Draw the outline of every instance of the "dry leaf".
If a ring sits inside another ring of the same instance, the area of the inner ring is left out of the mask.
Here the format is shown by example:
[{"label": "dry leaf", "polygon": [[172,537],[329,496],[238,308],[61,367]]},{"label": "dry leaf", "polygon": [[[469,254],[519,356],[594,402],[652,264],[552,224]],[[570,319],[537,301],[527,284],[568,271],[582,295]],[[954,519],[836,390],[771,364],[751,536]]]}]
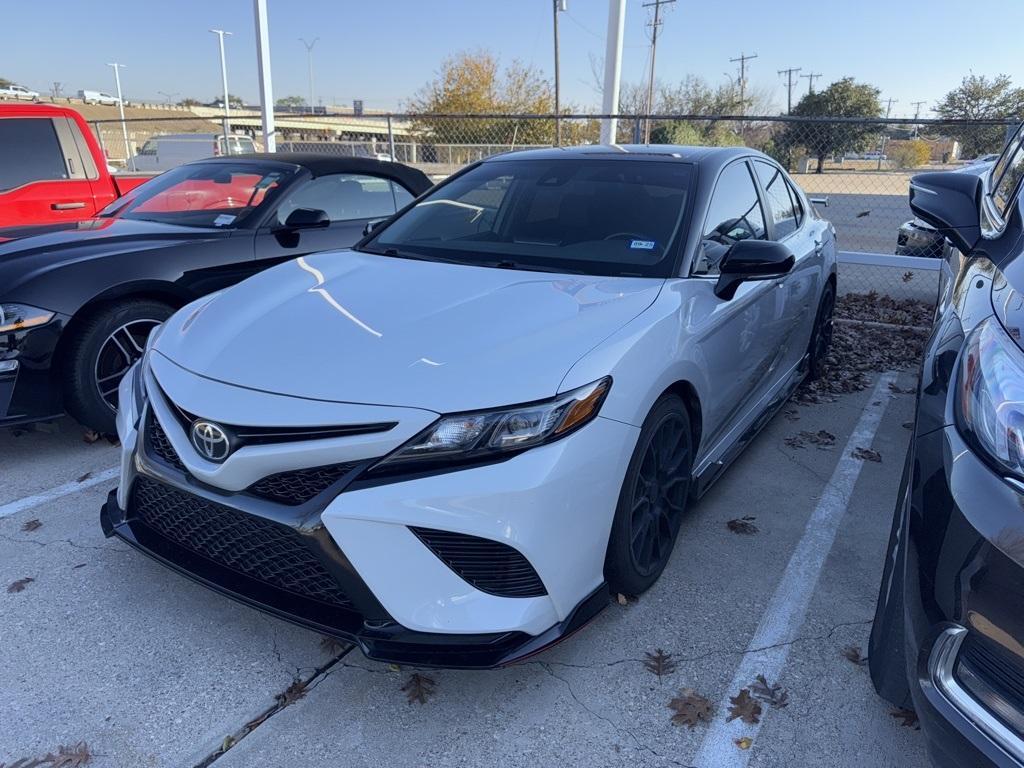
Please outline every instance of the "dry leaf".
[{"label": "dry leaf", "polygon": [[816,445],[823,450],[834,446],[836,439],[835,435],[825,430],[819,430],[816,432],[802,431],[799,435],[809,442]]},{"label": "dry leaf", "polygon": [[702,722],[710,722],[714,712],[714,708],[710,700],[688,687],[680,691],[679,695],[671,700],[667,706],[674,712],[670,720],[676,725],[685,725],[691,728],[695,727]]},{"label": "dry leaf", "polygon": [[756,678],[755,683],[750,686],[750,692],[756,698],[778,709],[783,708],[789,704],[788,694],[779,684],[769,685],[763,674],[759,674]]},{"label": "dry leaf", "polygon": [[43,525],[41,521],[37,519],[32,519],[25,522],[21,527],[21,532],[32,532],[38,529]]},{"label": "dry leaf", "polygon": [[785,438],[784,441],[785,445],[792,448],[801,449],[805,447],[803,439],[798,435],[794,435]]},{"label": "dry leaf", "polygon": [[400,665],[393,663],[387,663],[387,669],[392,672],[400,672],[401,670]]},{"label": "dry leaf", "polygon": [[782,412],[785,418],[790,421],[798,421],[800,417],[798,410],[795,408],[787,408]]},{"label": "dry leaf", "polygon": [[93,444],[97,442],[101,439],[102,435],[94,430],[85,430],[83,433],[83,441],[88,444]]},{"label": "dry leaf", "polygon": [[296,678],[283,694],[277,694],[275,697],[282,707],[287,706],[302,698],[306,695],[306,682]]},{"label": "dry leaf", "polygon": [[913,279],[914,275],[913,271],[908,271],[902,274],[902,281],[905,283],[909,282]]},{"label": "dry leaf", "polygon": [[44,759],[43,757],[43,762],[48,763],[54,768],[78,768],[87,764],[91,761],[92,756],[88,746],[84,741],[71,746],[59,746],[57,754],[48,753]]},{"label": "dry leaf", "polygon": [[919,720],[917,714],[912,710],[897,707],[890,710],[889,714],[894,718],[900,721],[900,724],[905,727],[911,727],[915,729],[919,729]]},{"label": "dry leaf", "polygon": [[618,592],[616,599],[617,603],[621,606],[626,606],[628,602],[626,596]]},{"label": "dry leaf", "polygon": [[83,562],[84,563],[80,563],[73,566],[73,569],[79,569],[86,566],[88,564]]},{"label": "dry leaf", "polygon": [[672,673],[676,670],[677,664],[672,658],[672,654],[664,652],[661,648],[657,648],[655,653],[645,653],[645,658],[643,662],[644,667],[650,672],[658,677],[660,682],[662,677]]},{"label": "dry leaf", "polygon": [[872,449],[860,447],[856,447],[852,452],[852,457],[865,461],[881,463],[882,459],[881,454]]},{"label": "dry leaf", "polygon": [[744,687],[737,696],[730,697],[730,701],[732,705],[729,710],[729,715],[726,722],[739,718],[744,722],[750,724],[756,724],[760,721],[760,717],[762,713],[762,708],[760,703],[750,695],[750,691]]},{"label": "dry leaf", "polygon": [[903,422],[902,427],[906,429],[913,429],[914,423],[913,421]]},{"label": "dry leaf", "polygon": [[92,478],[93,474],[91,471],[87,471],[87,472],[83,474],[76,479],[76,483],[83,483]]},{"label": "dry leaf", "polygon": [[435,682],[432,678],[418,673],[413,673],[405,684],[401,688],[407,695],[408,703],[418,702],[421,704],[425,704],[428,698],[434,694]]},{"label": "dry leaf", "polygon": [[7,589],[7,593],[18,593],[24,590],[26,586],[34,581],[34,579],[30,577],[24,577],[24,578],[17,580],[9,585]]},{"label": "dry leaf", "polygon": [[323,651],[329,655],[336,656],[344,652],[348,646],[338,639],[332,636],[324,635],[320,639],[320,646]]},{"label": "dry leaf", "polygon": [[753,740],[749,737],[743,737],[734,740],[734,744],[741,750],[748,750],[752,746]]},{"label": "dry leaf", "polygon": [[753,522],[757,518],[754,516],[743,516],[745,517],[729,520],[726,524],[729,530],[737,534],[751,535],[756,533],[760,530]]},{"label": "dry leaf", "polygon": [[904,388],[900,387],[891,381],[888,385],[890,392],[894,394],[912,394],[916,393],[916,388],[912,387],[908,388]]},{"label": "dry leaf", "polygon": [[859,666],[863,666],[867,664],[868,660],[867,657],[862,656],[861,650],[859,646],[847,646],[841,652],[844,657],[851,662]]}]

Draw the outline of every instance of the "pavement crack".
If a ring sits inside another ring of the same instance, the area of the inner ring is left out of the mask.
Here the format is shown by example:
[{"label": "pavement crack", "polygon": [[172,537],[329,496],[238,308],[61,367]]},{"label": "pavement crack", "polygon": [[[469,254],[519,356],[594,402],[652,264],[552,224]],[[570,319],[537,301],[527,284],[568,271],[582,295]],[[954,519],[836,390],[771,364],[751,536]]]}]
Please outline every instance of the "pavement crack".
[{"label": "pavement crack", "polygon": [[0,534],[0,540],[15,544],[27,544],[41,548],[56,544],[63,544],[76,549],[98,551],[128,553],[127,549],[122,549],[104,544],[96,545],[81,544],[70,539],[53,539],[42,541],[37,539],[16,537],[5,534]]}]

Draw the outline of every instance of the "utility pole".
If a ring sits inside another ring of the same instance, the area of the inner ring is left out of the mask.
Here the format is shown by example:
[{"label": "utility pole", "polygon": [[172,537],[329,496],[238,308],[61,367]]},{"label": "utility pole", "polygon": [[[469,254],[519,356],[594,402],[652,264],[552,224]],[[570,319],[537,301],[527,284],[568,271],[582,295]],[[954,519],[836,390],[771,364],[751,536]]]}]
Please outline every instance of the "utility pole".
[{"label": "utility pole", "polygon": [[644,3],[643,7],[654,7],[653,19],[650,25],[652,29],[650,67],[646,107],[648,117],[645,122],[644,144],[650,144],[652,122],[649,116],[654,110],[655,66],[657,43],[660,26],[664,22],[660,21],[660,9],[662,5],[666,5],[676,2],[676,0],[652,0],[652,2]]},{"label": "utility pole", "polygon": [[257,50],[258,72],[262,125],[262,134],[265,151],[273,153],[276,149],[276,135],[273,110],[274,106],[270,60],[268,19],[267,10],[267,0],[253,0]]},{"label": "utility pole", "polygon": [[124,104],[119,73],[120,69],[126,66],[115,62],[106,64],[113,68],[115,76],[115,83],[123,138],[127,162],[132,171],[136,171],[134,157],[130,149],[124,111]]},{"label": "utility pole", "polygon": [[552,0],[553,14],[554,58],[554,99],[555,125],[555,146],[561,146],[560,94],[559,36],[558,19],[558,14],[567,10],[567,0]]},{"label": "utility pole", "polygon": [[171,93],[162,91],[157,91],[158,94],[164,97],[165,103],[166,104],[170,105],[174,98],[176,96],[180,95],[180,92],[175,92]]},{"label": "utility pole", "polygon": [[915,123],[914,130],[914,137],[917,138],[919,137],[919,127],[920,127],[917,123],[918,119],[919,119],[921,106],[928,102],[923,100],[921,101],[910,102],[915,108],[914,119]]},{"label": "utility pole", "polygon": [[[883,131],[881,141],[881,145],[877,165],[877,169],[881,171],[883,158],[887,141],[887,132],[888,126]],[[887,101],[887,106],[885,116],[887,120],[890,117],[892,104],[898,102],[898,99],[890,97]]]},{"label": "utility pole", "polygon": [[[602,111],[607,115],[617,115],[619,107],[619,97],[626,0],[609,0],[609,14],[606,38],[606,51]],[[601,144],[612,144],[616,142],[617,118],[602,118],[600,140]]]},{"label": "utility pole", "polygon": [[312,50],[319,39],[317,36],[311,43],[302,38],[299,39],[306,48],[308,57],[308,72],[309,94],[309,102],[310,112],[314,112],[314,86],[313,63]]},{"label": "utility pole", "polygon": [[740,96],[740,115],[744,114],[745,110],[746,71],[746,62],[759,57],[756,53],[749,56],[741,53],[740,57],[728,60],[732,63],[739,62],[740,66],[739,86]]},{"label": "utility pole", "polygon": [[221,68],[224,99],[224,115],[223,120],[224,154],[230,154],[230,149],[229,143],[230,125],[229,120],[230,108],[224,41],[224,37],[232,35],[233,33],[218,29],[208,30],[218,36]]},{"label": "utility pole", "polygon": [[791,115],[792,103],[792,94],[794,86],[794,80],[793,75],[800,72],[802,68],[790,68],[777,71],[779,75],[785,74],[787,77],[787,115]]},{"label": "utility pole", "polygon": [[821,73],[811,73],[799,76],[802,78],[805,78],[809,80],[808,95],[815,93],[813,87],[814,81],[822,76]]}]

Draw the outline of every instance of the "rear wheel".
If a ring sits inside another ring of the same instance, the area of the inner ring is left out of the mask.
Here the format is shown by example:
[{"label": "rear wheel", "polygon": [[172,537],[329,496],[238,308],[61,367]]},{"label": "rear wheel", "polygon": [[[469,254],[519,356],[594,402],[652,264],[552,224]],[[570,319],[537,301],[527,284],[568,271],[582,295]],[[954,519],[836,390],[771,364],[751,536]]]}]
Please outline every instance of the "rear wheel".
[{"label": "rear wheel", "polygon": [[163,303],[149,300],[127,300],[106,306],[91,315],[77,331],[71,342],[64,369],[64,394],[66,410],[83,425],[103,434],[113,434],[115,430],[115,418],[118,405],[118,387],[126,372],[141,356],[149,333],[173,313],[173,308]]},{"label": "rear wheel", "polygon": [[812,381],[820,378],[824,370],[824,365],[833,339],[833,320],[835,304],[835,289],[829,281],[826,286],[820,301],[808,350],[808,376]]},{"label": "rear wheel", "polygon": [[643,593],[657,580],[666,566],[679,530],[689,497],[693,450],[690,420],[682,400],[676,395],[667,395],[659,399],[645,421],[629,464],[619,498],[606,556],[605,571],[606,580],[612,592],[633,595]]}]

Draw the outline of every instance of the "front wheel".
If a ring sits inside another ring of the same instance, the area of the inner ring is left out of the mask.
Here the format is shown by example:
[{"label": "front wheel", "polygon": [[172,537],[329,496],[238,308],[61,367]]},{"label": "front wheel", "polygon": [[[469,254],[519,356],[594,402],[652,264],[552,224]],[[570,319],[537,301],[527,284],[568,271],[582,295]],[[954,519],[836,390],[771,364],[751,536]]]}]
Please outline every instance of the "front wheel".
[{"label": "front wheel", "polygon": [[690,419],[681,398],[667,394],[657,401],[645,421],[628,467],[619,498],[606,555],[605,578],[613,593],[639,595],[653,585],[666,567],[689,500],[693,451]]},{"label": "front wheel", "polygon": [[136,299],[118,302],[104,307],[87,318],[77,330],[71,342],[63,371],[65,407],[69,414],[85,426],[102,434],[114,434],[118,401],[118,387],[126,372],[141,356],[149,333],[173,313],[173,307],[157,301]]}]

